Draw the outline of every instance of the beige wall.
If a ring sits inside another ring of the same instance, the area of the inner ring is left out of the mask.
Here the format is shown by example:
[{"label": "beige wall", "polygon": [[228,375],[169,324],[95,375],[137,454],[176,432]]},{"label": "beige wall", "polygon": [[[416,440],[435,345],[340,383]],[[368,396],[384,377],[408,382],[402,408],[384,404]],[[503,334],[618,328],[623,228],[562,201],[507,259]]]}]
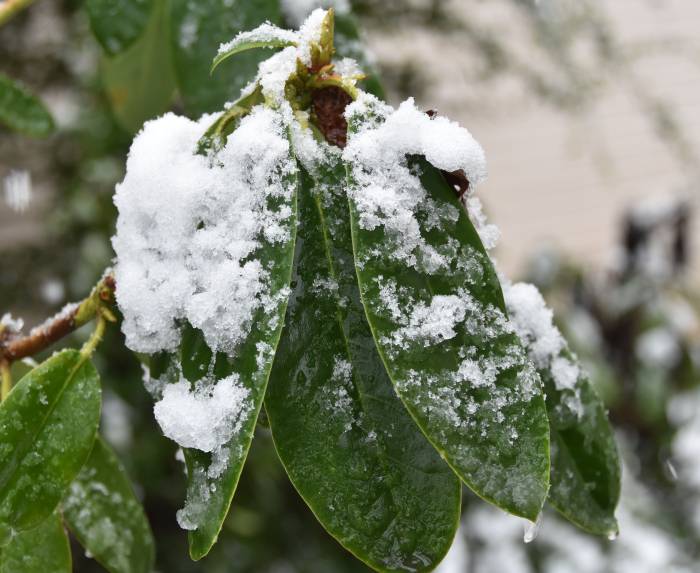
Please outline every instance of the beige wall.
[{"label": "beige wall", "polygon": [[[597,266],[609,257],[618,235],[618,221],[625,207],[646,196],[670,194],[688,188],[689,180],[696,181],[691,193],[700,193],[697,180],[675,160],[667,145],[659,139],[628,85],[614,77],[607,78],[602,98],[585,112],[576,116],[557,111],[504,81],[491,94],[480,94],[483,106],[472,95],[476,90],[459,73],[459,62],[468,62],[466,53],[436,34],[417,33],[413,30],[397,30],[386,37],[374,32],[369,38],[379,61],[392,61],[412,53],[428,53],[434,85],[421,99],[423,106],[436,108],[467,126],[486,149],[490,176],[479,192],[493,220],[503,233],[497,257],[510,273],[522,268],[528,254],[539,245],[553,245],[582,260]],[[606,12],[624,49],[630,49],[642,42],[665,42],[662,56],[648,56],[634,64],[631,71],[652,95],[663,99],[678,116],[686,136],[700,151],[700,3],[692,0],[607,0],[598,3]],[[458,3],[475,20],[487,3],[472,1]],[[512,18],[512,34],[522,33],[511,10],[491,13],[488,18]],[[695,224],[695,277],[699,276],[700,224]]]}]

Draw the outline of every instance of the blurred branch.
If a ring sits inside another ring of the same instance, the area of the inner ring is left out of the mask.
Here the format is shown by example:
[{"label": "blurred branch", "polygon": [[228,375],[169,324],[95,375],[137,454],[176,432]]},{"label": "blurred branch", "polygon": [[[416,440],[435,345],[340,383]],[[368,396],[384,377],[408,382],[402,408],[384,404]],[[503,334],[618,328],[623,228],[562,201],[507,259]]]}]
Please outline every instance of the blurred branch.
[{"label": "blurred branch", "polygon": [[0,26],[3,25],[19,12],[34,2],[36,0],[5,0],[0,3]]},{"label": "blurred branch", "polygon": [[96,318],[105,317],[113,319],[111,312],[105,305],[113,301],[116,284],[112,273],[107,273],[94,288],[89,296],[82,301],[65,306],[63,310],[46,321],[41,325],[31,330],[28,335],[22,336],[8,330],[0,331],[0,363],[8,364],[14,361],[36,354],[82,326]]}]

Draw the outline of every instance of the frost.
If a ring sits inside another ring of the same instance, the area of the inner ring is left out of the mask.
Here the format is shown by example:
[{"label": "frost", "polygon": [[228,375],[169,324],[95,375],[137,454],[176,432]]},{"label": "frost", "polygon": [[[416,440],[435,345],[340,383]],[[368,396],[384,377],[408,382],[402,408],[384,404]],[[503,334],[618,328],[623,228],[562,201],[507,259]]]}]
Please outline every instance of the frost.
[{"label": "frost", "polygon": [[132,350],[147,353],[176,349],[180,340],[179,324],[185,320],[202,331],[209,348],[231,354],[249,333],[253,316],[258,309],[270,307],[282,293],[271,293],[267,271],[254,255],[265,243],[280,244],[289,238],[291,210],[284,204],[294,191],[288,177],[296,170],[280,113],[260,106],[243,119],[214,160],[194,153],[197,142],[211,121],[207,115],[197,122],[170,114],[148,123],[132,144],[127,163],[127,175],[116,188],[115,202],[120,212],[113,244],[117,255],[115,274],[118,285],[117,301],[124,316],[123,330],[127,344]]},{"label": "frost", "polygon": [[154,405],[154,414],[164,434],[183,447],[196,449],[206,452],[213,452],[228,442],[240,429],[251,409],[249,399],[249,390],[239,383],[237,375],[232,375],[213,384],[199,381],[192,390],[187,379],[164,386],[162,399]]}]

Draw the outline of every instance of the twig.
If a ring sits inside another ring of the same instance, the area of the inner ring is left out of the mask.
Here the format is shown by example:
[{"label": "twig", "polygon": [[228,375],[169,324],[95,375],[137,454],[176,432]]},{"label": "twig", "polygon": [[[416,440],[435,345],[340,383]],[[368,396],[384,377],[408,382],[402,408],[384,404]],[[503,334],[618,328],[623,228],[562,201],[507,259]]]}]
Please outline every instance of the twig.
[{"label": "twig", "polygon": [[87,323],[96,318],[112,320],[112,316],[106,305],[110,304],[114,300],[115,283],[113,275],[107,273],[94,288],[90,295],[81,302],[68,305],[59,313],[31,331],[26,336],[22,336],[4,331],[0,334],[0,363],[10,364],[15,361],[36,354]]}]

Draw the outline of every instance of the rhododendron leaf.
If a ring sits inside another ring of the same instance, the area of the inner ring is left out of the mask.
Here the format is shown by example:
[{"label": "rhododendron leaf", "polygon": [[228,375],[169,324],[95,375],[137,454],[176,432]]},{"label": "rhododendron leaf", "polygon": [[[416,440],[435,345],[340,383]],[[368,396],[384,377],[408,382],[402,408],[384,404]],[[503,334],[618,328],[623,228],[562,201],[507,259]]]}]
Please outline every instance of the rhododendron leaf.
[{"label": "rhododendron leaf", "polygon": [[132,45],[143,32],[147,24],[154,5],[154,0],[87,0],[85,4],[93,33],[104,49],[108,54],[113,55],[120,53]]},{"label": "rhododendron leaf", "polygon": [[87,459],[93,446],[99,420],[101,400],[99,378],[94,366],[78,351],[70,349],[55,355],[31,371],[20,380],[0,406],[0,523],[15,530],[29,529],[44,520],[51,514]]},{"label": "rhododendron leaf", "polygon": [[16,131],[32,136],[46,136],[54,130],[54,122],[51,115],[42,102],[24,87],[0,73],[0,123]]},{"label": "rhododendron leaf", "polygon": [[[349,164],[350,205],[355,263],[365,310],[383,361],[401,399],[422,430],[458,475],[478,495],[509,512],[535,521],[547,496],[549,472],[549,430],[540,380],[508,322],[499,283],[491,262],[463,206],[440,172],[423,159],[412,159],[410,171],[420,174],[420,182],[428,198],[414,215],[423,245],[414,262],[396,258],[396,240],[391,240],[384,225],[361,225],[362,196],[356,177],[362,166]],[[436,259],[446,268],[431,269]]]},{"label": "rhododendron leaf", "polygon": [[344,187],[344,167],[336,158],[332,166],[322,167],[313,177],[304,173],[299,199],[300,220],[292,294],[279,349],[276,356],[265,405],[276,448],[290,479],[323,526],[350,552],[378,571],[428,571],[435,567],[446,553],[454,536],[460,512],[460,482],[417,428],[396,395],[379,356],[362,308],[354,267],[347,204]]},{"label": "rhododendron leaf", "polygon": [[16,533],[7,545],[0,549],[0,573],[72,573],[72,561],[69,540],[58,513],[53,513],[47,518],[34,528]]},{"label": "rhododendron leaf", "polygon": [[252,51],[240,54],[225,66],[220,67],[215,74],[211,74],[212,59],[221,44],[229,41],[239,33],[267,21],[277,24],[280,20],[279,2],[275,0],[257,0],[253,2],[242,0],[199,0],[195,2],[188,0],[173,0],[171,8],[172,32],[171,36],[173,60],[178,87],[184,101],[187,114],[192,117],[220,110],[228,102],[236,100],[245,86],[255,78],[258,64],[268,55],[262,51]]},{"label": "rhododendron leaf", "polygon": [[[614,513],[620,496],[621,476],[620,463],[612,429],[602,402],[596,393],[586,373],[576,358],[567,348],[561,352],[570,361],[578,366],[578,373],[574,389],[556,388],[551,369],[539,371],[545,386],[547,408],[549,416],[551,432],[551,485],[548,501],[571,522],[592,533],[609,536],[617,534],[618,528]],[[575,408],[569,405],[575,400]]]},{"label": "rhododendron leaf", "polygon": [[138,132],[144,122],[167,111],[172,99],[175,86],[169,41],[168,0],[155,0],[155,5],[150,14],[147,26],[139,38],[126,49],[111,57],[103,57],[102,62],[102,80],[115,117],[122,127],[132,133]]},{"label": "rhododendron leaf", "polygon": [[87,552],[111,573],[150,573],[153,567],[155,551],[153,537],[142,506],[135,496],[128,477],[115,454],[103,440],[98,438],[87,461],[71,486],[61,505],[64,517],[70,529]]}]

